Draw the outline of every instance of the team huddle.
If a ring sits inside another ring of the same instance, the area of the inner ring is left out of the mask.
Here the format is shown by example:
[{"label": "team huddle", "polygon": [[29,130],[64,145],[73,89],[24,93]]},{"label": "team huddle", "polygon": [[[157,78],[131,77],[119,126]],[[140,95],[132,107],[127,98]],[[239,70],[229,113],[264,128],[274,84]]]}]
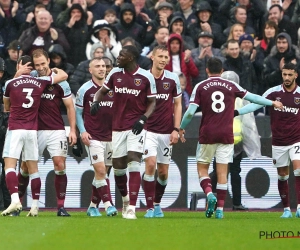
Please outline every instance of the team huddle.
[{"label": "team huddle", "polygon": [[[117,59],[117,66],[107,73],[105,61],[101,58],[93,58],[89,64],[89,71],[93,78],[82,85],[76,96],[75,109],[66,75],[62,70],[49,68],[49,59],[47,53],[40,49],[33,51],[32,58],[25,56],[18,59],[16,78],[6,82],[3,100],[5,111],[10,112],[9,123],[3,153],[7,186],[11,195],[11,204],[1,215],[18,215],[22,209],[22,200],[30,179],[33,200],[31,208],[27,216],[38,216],[38,207],[41,185],[37,163],[46,147],[54,163],[58,216],[70,216],[64,207],[67,184],[66,168],[65,164],[67,155],[68,145],[78,147],[74,152],[81,155],[79,136],[84,144],[95,173],[92,188],[91,202],[87,212],[87,216],[102,216],[97,206],[103,200],[106,216],[116,216],[118,212],[112,201],[108,176],[112,167],[116,185],[121,194],[123,203],[122,217],[126,219],[137,219],[135,208],[140,187],[142,181],[147,205],[145,218],[164,217],[160,204],[168,182],[168,172],[173,146],[179,139],[184,142],[185,129],[200,105],[202,112],[202,117],[199,134],[196,156],[200,185],[207,197],[206,217],[210,218],[214,213],[217,220],[224,217],[223,210],[227,189],[227,168],[233,157],[233,116],[245,114],[264,106],[273,106],[271,114],[271,125],[273,137],[272,148],[274,165],[278,170],[278,185],[284,208],[283,218],[293,217],[289,206],[288,187],[288,164],[293,161],[298,203],[296,217],[300,217],[300,134],[296,125],[300,118],[299,113],[283,112],[288,108],[297,108],[300,98],[300,90],[295,83],[296,71],[291,63],[284,66],[282,72],[284,83],[267,91],[264,97],[253,94],[242,88],[234,80],[236,76],[234,72],[222,75],[222,62],[216,58],[209,58],[206,70],[209,78],[197,84],[194,89],[190,100],[190,104],[182,119],[182,94],[178,75],[165,69],[169,59],[168,51],[165,46],[155,46],[151,58],[154,66],[148,71],[142,69],[136,64],[139,53],[135,46],[123,46]],[[217,179],[216,196],[212,193],[211,182],[208,173],[208,166],[215,156],[217,167]],[[60,110],[61,100],[66,107],[70,130],[68,143]],[[234,102],[238,96],[254,103],[234,111]],[[284,125],[275,123],[282,115],[291,122],[282,139]],[[145,162],[145,172],[142,180],[140,174],[142,158]],[[16,173],[17,162],[22,154],[20,173]],[[155,181],[155,171],[158,177]]]}]

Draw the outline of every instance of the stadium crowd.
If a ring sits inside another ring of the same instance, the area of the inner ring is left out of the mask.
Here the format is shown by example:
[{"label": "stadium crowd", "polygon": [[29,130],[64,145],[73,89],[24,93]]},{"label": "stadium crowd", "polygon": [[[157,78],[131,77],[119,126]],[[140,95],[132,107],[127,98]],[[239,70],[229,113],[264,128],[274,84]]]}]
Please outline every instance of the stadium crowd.
[{"label": "stadium crowd", "polygon": [[[181,86],[182,96],[181,100],[183,113],[188,107],[190,97],[198,83],[210,77],[205,67],[210,57],[221,60],[224,71],[233,71],[238,75],[240,87],[252,93],[261,95],[271,87],[279,85],[283,83],[282,70],[285,64],[294,64],[296,73],[300,73],[300,0],[170,0],[47,0],[25,1],[0,0],[0,83],[2,92],[6,81],[13,79],[18,70],[17,63],[19,58],[24,55],[31,56],[40,48],[48,53],[50,61],[49,67],[61,69],[67,73],[70,92],[65,91],[62,97],[64,104],[59,108],[68,115],[70,123],[75,122],[75,112],[65,103],[65,99],[76,95],[85,83],[93,79],[93,73],[90,69],[94,58],[105,58],[106,69],[117,65],[117,59],[121,51],[136,58],[126,65],[132,65],[131,70],[137,65],[143,70],[151,70],[157,46],[166,46],[169,60],[164,69],[172,72],[179,76],[176,86]],[[65,167],[53,160],[58,179],[65,175]],[[96,179],[93,185],[97,187],[109,185],[102,174],[101,181]],[[137,133],[149,117],[140,117],[140,124],[134,124]],[[269,115],[264,109],[259,108],[255,114]],[[124,174],[121,166],[117,171],[119,179]],[[106,196],[107,208],[111,208],[113,204]],[[127,206],[134,206],[130,198],[126,197]],[[152,171],[144,181],[153,181]],[[141,159],[139,155],[133,158],[132,165]],[[64,209],[60,216],[69,215]],[[131,48],[137,48],[138,56]],[[38,76],[44,76],[38,69]],[[178,79],[171,74],[170,79]],[[63,180],[66,189],[67,180]],[[63,201],[57,211],[63,207]],[[297,85],[300,79],[295,78]],[[133,170],[139,166],[134,164]],[[158,183],[166,183],[165,179]],[[98,202],[90,202],[94,206]],[[10,203],[5,203],[6,209]],[[294,70],[292,66],[287,70]],[[1,186],[5,195],[5,188]],[[75,134],[74,127],[71,132]],[[112,215],[116,214],[114,209]]]}]

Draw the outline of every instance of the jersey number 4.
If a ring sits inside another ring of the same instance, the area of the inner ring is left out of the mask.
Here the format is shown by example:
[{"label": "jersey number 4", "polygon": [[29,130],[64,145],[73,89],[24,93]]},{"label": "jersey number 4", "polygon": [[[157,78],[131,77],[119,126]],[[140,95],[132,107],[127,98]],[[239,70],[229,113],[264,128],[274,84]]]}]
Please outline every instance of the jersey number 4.
[{"label": "jersey number 4", "polygon": [[213,101],[211,106],[213,111],[217,113],[223,112],[225,108],[225,103],[223,102],[224,100],[224,94],[220,91],[216,91],[212,93],[211,97],[212,101]]},{"label": "jersey number 4", "polygon": [[25,108],[29,108],[33,105],[34,101],[33,97],[31,96],[33,91],[33,89],[31,88],[23,88],[22,92],[28,93],[27,94],[25,98],[29,100],[29,103],[22,103],[22,107]]}]

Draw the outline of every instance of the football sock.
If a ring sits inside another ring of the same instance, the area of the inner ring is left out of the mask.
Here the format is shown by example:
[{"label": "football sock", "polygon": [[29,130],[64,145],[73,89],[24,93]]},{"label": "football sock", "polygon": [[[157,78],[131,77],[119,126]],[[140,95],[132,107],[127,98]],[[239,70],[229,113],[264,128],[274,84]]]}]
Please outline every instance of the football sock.
[{"label": "football sock", "polygon": [[109,195],[110,203],[113,205],[111,193],[110,186],[110,181],[108,177],[109,176],[106,176],[106,180],[105,178],[109,191]]},{"label": "football sock", "polygon": [[133,210],[134,213],[135,211],[135,206],[133,205],[129,205],[128,208],[128,210]]},{"label": "football sock", "polygon": [[129,180],[129,200],[130,198],[129,204],[135,207],[138,196],[141,183],[140,168],[140,163],[135,161],[133,161],[129,163],[128,162]]},{"label": "football sock", "polygon": [[[6,180],[7,187],[11,195],[12,201],[12,202],[16,203],[19,202],[18,189],[18,180],[16,174],[16,172],[14,168],[9,168],[5,170]],[[14,198],[12,195],[16,193],[18,195],[14,195]]]},{"label": "football sock", "polygon": [[168,179],[164,180],[165,181],[161,180],[158,176],[155,184],[155,193],[154,202],[156,203],[160,203],[165,191],[165,189],[167,185]]},{"label": "football sock", "polygon": [[61,171],[55,171],[55,184],[57,203],[57,208],[59,209],[62,207],[64,207],[65,198],[67,186],[67,176],[65,170]]},{"label": "football sock", "polygon": [[107,183],[105,179],[101,180],[95,180],[95,185],[97,189],[98,194],[101,198],[101,199],[105,205],[108,201],[111,207],[110,200],[109,191]]},{"label": "football sock", "polygon": [[30,174],[31,184],[32,199],[35,200],[39,200],[41,187],[41,180],[38,172],[37,172],[33,174]]},{"label": "football sock", "polygon": [[295,188],[296,194],[297,204],[300,204],[300,169],[296,169],[294,170],[295,182]]},{"label": "football sock", "polygon": [[114,174],[115,182],[120,192],[122,197],[126,196],[128,194],[127,185],[127,180],[126,169],[114,169]]},{"label": "football sock", "polygon": [[146,204],[148,209],[153,208],[154,208],[153,203],[154,202],[155,186],[154,175],[150,175],[144,174],[143,181],[144,191],[146,200]]},{"label": "football sock", "polygon": [[18,189],[20,200],[22,200],[23,196],[24,196],[29,183],[29,175],[28,173],[24,173],[22,169],[20,169],[20,172],[18,174]]},{"label": "football sock", "polygon": [[217,197],[217,207],[224,207],[226,195],[227,193],[227,183],[223,184],[221,184],[217,183],[216,189]]},{"label": "football sock", "polygon": [[215,209],[223,211],[223,207],[218,207]]},{"label": "football sock", "polygon": [[91,202],[92,203],[97,205],[94,207],[98,207],[101,201],[101,199],[98,193],[97,189],[95,185],[95,179],[93,179],[92,186],[92,191]]},{"label": "football sock", "polygon": [[283,207],[290,207],[289,195],[288,178],[290,176],[278,176],[278,188],[279,192],[283,205]]},{"label": "football sock", "polygon": [[202,177],[200,178],[199,179],[200,185],[206,195],[207,194],[210,192],[212,192],[212,190],[211,179],[208,177]]}]

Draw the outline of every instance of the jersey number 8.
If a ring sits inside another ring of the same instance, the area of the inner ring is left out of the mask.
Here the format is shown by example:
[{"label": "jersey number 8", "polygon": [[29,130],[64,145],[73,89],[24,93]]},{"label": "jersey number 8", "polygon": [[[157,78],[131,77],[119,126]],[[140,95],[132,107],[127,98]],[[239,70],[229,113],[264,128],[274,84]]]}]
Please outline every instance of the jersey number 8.
[{"label": "jersey number 8", "polygon": [[211,106],[213,111],[217,113],[223,112],[225,108],[225,103],[223,102],[224,100],[224,94],[220,91],[216,91],[212,93],[211,97],[212,101],[213,101]]}]

